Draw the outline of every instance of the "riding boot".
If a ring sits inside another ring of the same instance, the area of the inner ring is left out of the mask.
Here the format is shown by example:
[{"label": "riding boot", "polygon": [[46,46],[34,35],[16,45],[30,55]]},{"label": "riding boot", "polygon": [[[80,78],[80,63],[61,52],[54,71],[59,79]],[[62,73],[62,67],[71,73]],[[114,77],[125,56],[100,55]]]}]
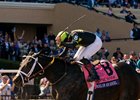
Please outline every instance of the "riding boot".
[{"label": "riding boot", "polygon": [[100,80],[100,79],[94,67],[96,67],[91,64],[92,66],[90,70],[89,71],[89,76],[87,80],[89,82]]},{"label": "riding boot", "polygon": [[87,80],[89,82],[96,81],[100,79],[95,69],[95,66],[92,64],[91,63],[88,59],[84,58],[80,60],[84,65],[87,70],[89,74],[89,76]]}]

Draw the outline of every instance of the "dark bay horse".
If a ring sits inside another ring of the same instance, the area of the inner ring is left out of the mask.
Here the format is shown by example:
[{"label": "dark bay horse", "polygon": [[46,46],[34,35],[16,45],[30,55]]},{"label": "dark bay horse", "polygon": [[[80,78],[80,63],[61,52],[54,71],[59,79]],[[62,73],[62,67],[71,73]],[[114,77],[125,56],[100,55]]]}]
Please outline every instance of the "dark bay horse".
[{"label": "dark bay horse", "polygon": [[[20,86],[24,85],[24,83],[31,79],[36,77],[40,75],[47,78],[51,83],[53,90],[53,94],[56,100],[86,100],[87,92],[88,91],[85,79],[84,80],[84,75],[80,68],[81,67],[77,64],[72,64],[68,62],[65,62],[65,60],[58,58],[45,56],[44,53],[41,52],[37,54],[31,54],[27,55],[25,59],[21,62],[19,70],[15,77],[13,79],[13,83],[14,81],[15,85],[20,87]],[[102,89],[99,89],[95,90],[94,99],[95,100],[138,100],[139,96],[139,91],[140,79],[137,74],[128,64],[121,62],[122,63],[118,63],[118,67],[115,68],[120,80],[120,85]]]}]

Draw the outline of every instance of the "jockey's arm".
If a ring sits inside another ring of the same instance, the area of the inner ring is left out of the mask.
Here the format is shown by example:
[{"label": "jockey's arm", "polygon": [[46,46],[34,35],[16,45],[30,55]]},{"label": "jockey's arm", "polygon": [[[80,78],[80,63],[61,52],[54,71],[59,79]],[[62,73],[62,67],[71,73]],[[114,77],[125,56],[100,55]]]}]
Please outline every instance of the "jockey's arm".
[{"label": "jockey's arm", "polygon": [[62,41],[61,46],[65,46],[64,47],[63,51],[59,54],[59,57],[62,57],[66,56],[67,52],[68,52],[68,48],[72,48],[76,46],[78,44],[74,42],[63,42]]},{"label": "jockey's arm", "polygon": [[67,48],[72,48],[76,47],[77,44],[78,46],[77,42],[73,41],[71,42],[62,42],[61,45]]},{"label": "jockey's arm", "polygon": [[61,57],[65,57],[67,55],[68,49],[67,47],[64,47],[62,52],[57,56]]}]

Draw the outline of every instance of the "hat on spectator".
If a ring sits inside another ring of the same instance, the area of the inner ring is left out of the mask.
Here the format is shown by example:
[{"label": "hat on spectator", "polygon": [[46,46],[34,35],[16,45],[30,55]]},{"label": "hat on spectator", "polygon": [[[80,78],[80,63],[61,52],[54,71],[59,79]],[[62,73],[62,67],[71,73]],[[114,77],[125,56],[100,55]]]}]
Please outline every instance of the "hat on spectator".
[{"label": "hat on spectator", "polygon": [[116,50],[120,50],[120,48],[116,48]]},{"label": "hat on spectator", "polygon": [[2,79],[8,79],[10,78],[6,75],[4,75],[3,74]]}]

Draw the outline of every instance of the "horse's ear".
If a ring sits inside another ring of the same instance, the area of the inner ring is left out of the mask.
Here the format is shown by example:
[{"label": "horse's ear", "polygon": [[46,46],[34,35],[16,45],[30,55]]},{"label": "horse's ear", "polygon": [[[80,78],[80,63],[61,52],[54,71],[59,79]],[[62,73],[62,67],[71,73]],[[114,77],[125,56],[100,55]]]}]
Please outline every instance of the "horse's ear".
[{"label": "horse's ear", "polygon": [[22,59],[26,58],[26,55],[24,55],[23,54]]}]

